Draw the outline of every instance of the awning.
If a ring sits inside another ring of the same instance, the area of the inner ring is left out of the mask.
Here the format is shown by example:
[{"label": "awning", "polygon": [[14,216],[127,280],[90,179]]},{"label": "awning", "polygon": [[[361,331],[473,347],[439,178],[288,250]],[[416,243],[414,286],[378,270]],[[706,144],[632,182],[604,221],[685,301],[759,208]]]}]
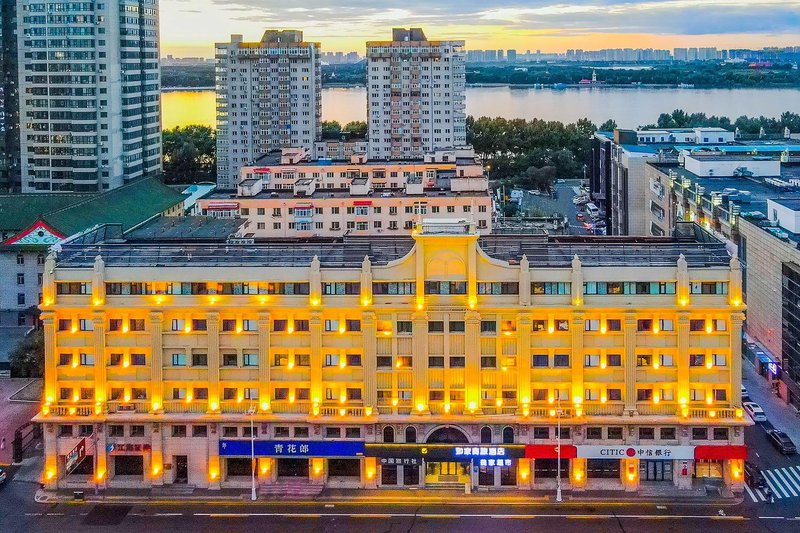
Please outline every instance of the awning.
[{"label": "awning", "polygon": [[[526,445],[525,450],[525,457],[535,459],[558,459],[559,456],[556,444],[541,444],[537,445]],[[577,457],[577,448],[573,445],[561,445],[561,452],[560,457],[563,459],[571,459]]]},{"label": "awning", "polygon": [[354,206],[368,206],[372,205],[372,201],[370,200],[356,200],[358,201],[354,201]]},{"label": "awning", "polygon": [[207,209],[212,210],[234,210],[239,208],[239,202],[210,202],[207,207]]},{"label": "awning", "polygon": [[747,455],[747,447],[743,445],[723,446],[702,445],[695,447],[695,460],[715,460],[746,459]]},{"label": "awning", "polygon": [[757,352],[757,357],[759,361],[763,364],[772,363],[776,363],[776,361],[770,357],[770,356],[763,352]]},{"label": "awning", "polygon": [[257,168],[253,168],[252,171],[254,173],[270,173],[271,171],[271,169],[267,167],[255,167]]},{"label": "awning", "polygon": [[306,209],[313,208],[313,204],[309,203],[299,203],[301,204],[297,204],[293,207],[296,209]]}]

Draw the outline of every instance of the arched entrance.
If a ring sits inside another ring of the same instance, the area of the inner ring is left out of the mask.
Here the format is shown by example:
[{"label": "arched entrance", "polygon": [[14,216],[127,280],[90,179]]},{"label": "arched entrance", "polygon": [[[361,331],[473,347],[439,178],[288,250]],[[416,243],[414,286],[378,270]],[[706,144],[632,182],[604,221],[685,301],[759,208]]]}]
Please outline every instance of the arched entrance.
[{"label": "arched entrance", "polygon": [[[426,461],[425,476],[425,485],[462,485],[466,483],[471,483],[471,463],[462,461]],[[426,438],[426,443],[447,445],[468,444],[469,440],[464,432],[455,427],[445,426],[435,430]]]},{"label": "arched entrance", "polygon": [[433,444],[464,444],[469,443],[468,439],[462,431],[452,426],[446,426],[434,430],[427,438],[426,443]]}]

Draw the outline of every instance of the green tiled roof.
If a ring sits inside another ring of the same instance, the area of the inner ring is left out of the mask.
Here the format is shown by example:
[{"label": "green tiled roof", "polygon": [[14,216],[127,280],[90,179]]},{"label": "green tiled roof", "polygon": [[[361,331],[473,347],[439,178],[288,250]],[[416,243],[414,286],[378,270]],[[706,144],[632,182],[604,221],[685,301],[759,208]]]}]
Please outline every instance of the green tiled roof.
[{"label": "green tiled roof", "polygon": [[112,223],[121,224],[124,231],[182,202],[186,196],[160,182],[157,178],[147,178],[132,182],[116,189],[90,197],[68,206],[46,213],[42,218],[51,228],[65,235],[71,235],[100,224]]},{"label": "green tiled roof", "polygon": [[51,194],[16,194],[0,195],[0,230],[7,231],[14,233],[27,228],[43,215],[98,195],[94,193],[77,193]]}]

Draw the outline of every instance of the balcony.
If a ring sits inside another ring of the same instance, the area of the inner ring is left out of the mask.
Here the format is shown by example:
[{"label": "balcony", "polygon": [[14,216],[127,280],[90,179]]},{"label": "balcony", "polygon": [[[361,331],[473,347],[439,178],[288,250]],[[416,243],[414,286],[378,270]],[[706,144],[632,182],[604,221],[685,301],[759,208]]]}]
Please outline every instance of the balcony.
[{"label": "balcony", "polygon": [[164,411],[167,413],[189,413],[202,414],[208,412],[208,402],[204,400],[200,401],[188,401],[190,402],[185,401],[168,401],[164,402]]},{"label": "balcony", "polygon": [[583,406],[584,414],[588,416],[621,416],[624,411],[624,404],[603,404],[595,405],[587,404]]},{"label": "balcony", "polygon": [[134,401],[130,402],[110,401],[107,404],[107,412],[110,414],[121,413],[119,414],[130,413],[146,413],[150,412],[150,402],[146,401]]}]

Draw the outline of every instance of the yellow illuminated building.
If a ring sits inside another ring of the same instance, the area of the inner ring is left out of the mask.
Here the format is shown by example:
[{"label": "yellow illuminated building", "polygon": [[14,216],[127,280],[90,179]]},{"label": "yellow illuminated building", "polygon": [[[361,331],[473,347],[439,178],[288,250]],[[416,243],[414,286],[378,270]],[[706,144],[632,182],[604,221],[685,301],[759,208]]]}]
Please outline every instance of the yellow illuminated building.
[{"label": "yellow illuminated building", "polygon": [[[45,401],[37,420],[45,424],[45,483],[48,488],[74,486],[141,487],[185,483],[203,488],[248,487],[253,447],[258,484],[264,494],[293,482],[317,491],[323,486],[364,488],[458,484],[497,487],[554,489],[560,467],[565,488],[637,490],[641,483],[663,483],[688,490],[696,478],[721,477],[733,490],[741,490],[744,418],[741,408],[741,270],[717,241],[692,224],[680,224],[675,238],[598,238],[530,236],[480,236],[474,224],[424,220],[410,238],[355,238],[341,242],[240,244],[148,240],[93,244],[66,243],[46,261],[42,312],[46,346]],[[83,442],[87,458],[67,473],[68,455]]]}]

